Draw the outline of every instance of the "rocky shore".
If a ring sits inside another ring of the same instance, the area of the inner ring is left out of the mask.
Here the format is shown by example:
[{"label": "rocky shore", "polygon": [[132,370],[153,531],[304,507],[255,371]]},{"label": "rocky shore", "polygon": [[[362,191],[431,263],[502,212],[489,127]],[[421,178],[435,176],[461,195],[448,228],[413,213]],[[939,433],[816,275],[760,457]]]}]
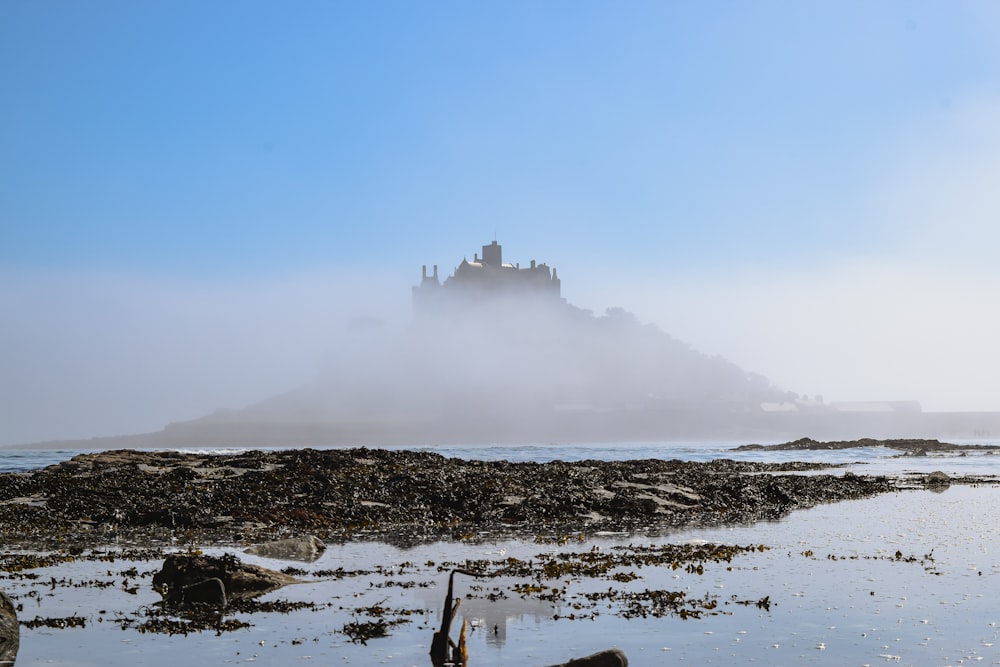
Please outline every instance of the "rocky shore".
[{"label": "rocky shore", "polygon": [[780,518],[793,510],[827,502],[866,497],[900,488],[899,480],[817,469],[829,467],[803,463],[769,464],[720,460],[705,463],[653,460],[522,463],[469,461],[432,453],[358,448],[329,450],[252,451],[229,455],[123,450],[78,455],[71,460],[33,472],[0,474],[0,539],[12,546],[91,545],[126,540],[144,544],[247,544],[308,532],[324,540],[377,539],[398,543],[458,538],[478,534],[544,535],[714,525]]},{"label": "rocky shore", "polygon": [[[872,551],[817,554],[807,545],[769,559],[770,543],[716,543],[703,540],[631,542],[638,535],[652,538],[676,528],[742,524],[783,518],[796,509],[910,489],[997,481],[936,473],[893,476],[856,475],[828,464],[794,462],[765,464],[721,459],[703,463],[659,459],[531,463],[469,461],[430,452],[360,449],[253,451],[224,455],[124,449],[87,454],[32,472],[0,474],[0,536],[4,541],[0,577],[13,602],[0,610],[0,664],[27,646],[29,661],[52,651],[52,632],[67,629],[101,643],[105,627],[170,638],[244,633],[259,625],[262,633],[234,643],[236,656],[257,654],[277,627],[281,638],[268,649],[283,664],[314,653],[320,645],[367,660],[367,642],[381,643],[438,666],[465,657],[466,624],[450,624],[460,600],[471,613],[475,659],[489,655],[489,631],[498,643],[506,636],[507,602],[530,609],[560,630],[533,648],[542,664],[622,666],[649,645],[633,642],[623,646],[612,633],[582,649],[571,624],[612,616],[633,621],[672,619],[684,623],[743,613],[746,619],[780,613],[788,603],[779,589],[758,585],[758,568],[777,563],[782,572],[799,563],[880,563],[942,575],[933,547],[871,542]],[[956,447],[934,441],[862,441],[830,443],[802,440],[777,446],[787,450],[885,446],[907,455],[936,455]],[[185,639],[204,650],[219,650],[207,639]],[[435,589],[428,604],[409,591]],[[717,576],[736,572],[720,594]],[[461,593],[451,591],[455,574],[461,574]],[[264,565],[242,561],[243,556],[264,560]],[[378,540],[361,546],[336,542]],[[429,610],[440,604],[441,614],[431,619]],[[864,601],[876,590],[863,588]]]},{"label": "rocky shore", "polygon": [[906,456],[926,456],[936,454],[949,454],[956,455],[981,454],[1000,455],[1000,448],[989,445],[944,443],[936,439],[880,439],[866,438],[843,441],[818,441],[811,438],[801,438],[793,441],[770,445],[750,444],[736,447],[734,451],[804,451],[835,450],[857,448],[883,448],[897,451]]}]

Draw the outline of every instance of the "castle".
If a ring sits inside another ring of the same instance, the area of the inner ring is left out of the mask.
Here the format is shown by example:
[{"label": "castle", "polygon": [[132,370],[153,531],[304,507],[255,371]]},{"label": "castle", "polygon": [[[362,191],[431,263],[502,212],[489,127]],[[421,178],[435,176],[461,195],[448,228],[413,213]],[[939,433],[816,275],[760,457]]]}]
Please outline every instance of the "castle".
[{"label": "castle", "polygon": [[521,268],[519,264],[503,263],[502,246],[495,240],[488,245],[482,246],[482,258],[476,253],[472,262],[464,258],[461,263],[443,284],[439,281],[437,264],[433,266],[432,274],[428,275],[427,266],[423,265],[421,283],[413,288],[414,310],[419,314],[439,311],[445,303],[452,304],[468,299],[479,301],[498,295],[537,296],[561,301],[561,282],[555,269],[531,259],[529,267]]}]

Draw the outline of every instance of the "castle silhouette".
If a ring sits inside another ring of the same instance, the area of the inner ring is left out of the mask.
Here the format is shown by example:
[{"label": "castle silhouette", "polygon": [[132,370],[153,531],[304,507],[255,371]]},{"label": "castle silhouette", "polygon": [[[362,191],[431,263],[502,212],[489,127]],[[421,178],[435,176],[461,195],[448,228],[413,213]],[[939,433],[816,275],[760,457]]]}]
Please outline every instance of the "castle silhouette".
[{"label": "castle silhouette", "polygon": [[555,269],[532,259],[528,267],[503,262],[502,247],[495,239],[488,245],[482,245],[482,257],[475,253],[473,261],[464,258],[451,276],[441,283],[438,276],[438,266],[434,264],[432,273],[428,276],[427,265],[422,266],[422,278],[420,284],[413,287],[414,309],[417,315],[438,312],[447,305],[466,300],[479,300],[499,295],[536,296],[561,302],[561,282]]}]

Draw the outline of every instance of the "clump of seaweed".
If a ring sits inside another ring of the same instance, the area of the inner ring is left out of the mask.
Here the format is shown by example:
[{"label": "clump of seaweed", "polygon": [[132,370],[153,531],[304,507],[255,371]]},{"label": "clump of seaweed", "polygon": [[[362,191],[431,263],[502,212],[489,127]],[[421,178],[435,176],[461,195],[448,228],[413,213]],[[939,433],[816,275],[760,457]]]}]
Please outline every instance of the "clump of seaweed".
[{"label": "clump of seaweed", "polygon": [[20,621],[20,624],[25,627],[31,629],[42,627],[57,629],[76,628],[86,628],[86,618],[73,615],[75,616],[57,618],[53,617],[46,618],[38,617],[34,619],[26,621]]},{"label": "clump of seaweed", "polygon": [[384,618],[379,618],[373,621],[353,621],[344,625],[340,632],[348,636],[352,642],[367,645],[367,641],[371,639],[385,637],[389,635],[388,630],[389,624]]}]

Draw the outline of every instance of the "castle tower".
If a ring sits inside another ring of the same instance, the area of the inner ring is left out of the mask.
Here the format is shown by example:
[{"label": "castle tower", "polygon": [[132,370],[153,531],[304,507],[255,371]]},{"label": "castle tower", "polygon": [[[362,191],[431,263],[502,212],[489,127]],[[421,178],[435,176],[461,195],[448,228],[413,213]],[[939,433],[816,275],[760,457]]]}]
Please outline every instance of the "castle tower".
[{"label": "castle tower", "polygon": [[502,266],[502,248],[495,239],[491,244],[482,246],[482,253],[483,263],[498,268]]}]

